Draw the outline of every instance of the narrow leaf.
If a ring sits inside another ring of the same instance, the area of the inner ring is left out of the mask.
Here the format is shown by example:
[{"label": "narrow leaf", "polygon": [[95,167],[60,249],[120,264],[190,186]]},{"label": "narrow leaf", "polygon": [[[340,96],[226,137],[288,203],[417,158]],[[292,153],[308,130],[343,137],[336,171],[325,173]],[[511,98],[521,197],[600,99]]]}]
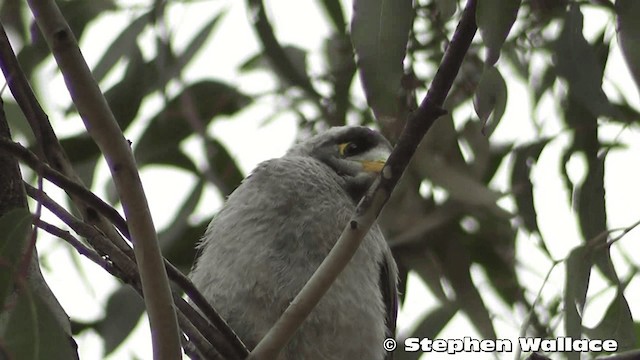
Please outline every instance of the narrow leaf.
[{"label": "narrow leaf", "polygon": [[412,26],[414,13],[411,0],[399,0],[395,1],[383,0],[355,0],[351,28],[352,41],[357,57],[357,62],[361,78],[369,106],[371,107],[378,121],[394,119],[398,116],[397,96],[400,90],[404,59],[410,30]]},{"label": "narrow leaf", "polygon": [[496,63],[500,55],[500,50],[503,44],[506,39],[513,24],[516,20],[521,1],[519,0],[483,0],[478,2],[476,13],[476,19],[479,31],[487,50],[485,61],[487,65],[492,66]]},{"label": "narrow leaf", "polygon": [[11,308],[11,313],[7,324],[1,336],[4,349],[6,349],[13,359],[45,360],[52,359],[78,359],[75,342],[70,338],[42,299],[27,288],[20,288],[18,296],[14,303],[15,307]]},{"label": "narrow leaf", "polygon": [[336,32],[340,34],[344,34],[346,30],[346,22],[344,14],[342,7],[341,1],[337,0],[320,0],[320,3],[327,14],[331,20],[333,25]]},{"label": "narrow leaf", "polygon": [[558,75],[566,79],[573,96],[596,117],[602,115],[611,115],[613,110],[602,88],[602,79],[604,67],[599,60],[594,47],[585,40],[583,33],[583,16],[578,4],[572,4],[564,19],[564,25],[555,45],[555,56],[554,60]]},{"label": "narrow leaf", "polygon": [[139,295],[128,285],[123,285],[111,295],[107,303],[105,317],[97,324],[96,329],[100,335],[104,340],[104,354],[107,355],[112,352],[126,339],[137,324],[145,309],[143,301]]},{"label": "narrow leaf", "polygon": [[[230,115],[241,109],[250,101],[248,97],[226,84],[214,81],[201,81],[186,88],[166,105],[164,109],[150,121],[149,125],[135,146],[134,153],[140,165],[155,163],[170,164],[184,168],[189,171],[195,171],[195,166],[189,158],[179,150],[180,143],[194,132],[193,127],[186,119],[187,116],[195,116],[197,121],[201,121],[203,126],[207,126],[213,118],[222,115]],[[183,97],[187,97],[193,101],[185,102]],[[187,105],[193,105],[192,109]]]},{"label": "narrow leaf", "polygon": [[636,0],[616,0],[615,5],[617,15],[618,25],[617,30],[618,40],[620,44],[624,58],[634,79],[639,91],[640,91],[640,22],[637,20],[640,19],[640,2]]},{"label": "narrow leaf", "polygon": [[515,150],[515,159],[511,174],[511,190],[514,195],[519,217],[522,219],[524,227],[530,232],[535,233],[539,233],[539,229],[537,221],[537,215],[534,203],[533,194],[533,185],[531,181],[530,175],[532,168],[537,161],[542,151],[549,141],[549,139],[545,138],[541,140]]},{"label": "narrow leaf", "polygon": [[635,334],[633,318],[627,301],[620,287],[615,297],[609,305],[601,321],[592,329],[585,328],[585,334],[592,339],[615,339],[618,344],[618,351],[627,351],[637,347],[637,340]]},{"label": "narrow leaf", "polygon": [[[582,334],[582,317],[589,283],[592,264],[591,250],[585,246],[581,246],[572,250],[566,261],[566,272],[564,302],[565,320],[565,335],[574,338],[581,338]],[[570,360],[579,359],[579,353],[567,353],[567,356]]]},{"label": "narrow leaf", "polygon": [[193,58],[202,47],[211,34],[212,34],[213,30],[225,14],[223,11],[215,16],[206,24],[199,30],[198,34],[194,37],[181,54],[179,63],[183,66],[185,66],[190,63]]},{"label": "narrow leaf", "polygon": [[262,43],[264,52],[274,68],[277,69],[278,75],[286,79],[288,83],[294,84],[306,92],[311,98],[317,98],[320,96],[314,88],[306,71],[302,72],[294,66],[291,60],[279,42],[275,35],[271,24],[267,16],[263,1],[261,0],[247,0],[250,13],[251,11],[253,25]]},{"label": "narrow leaf", "polygon": [[[495,67],[491,67],[484,70],[473,99],[474,108],[478,116],[484,125],[483,133],[490,136],[497,126],[505,111],[506,107],[508,93],[506,83],[499,71]],[[491,122],[488,121],[491,114]]]},{"label": "narrow leaf", "polygon": [[14,288],[15,277],[24,252],[27,241],[27,237],[31,228],[32,216],[27,209],[14,209],[0,217],[0,307],[4,304],[7,296],[11,293]]},{"label": "narrow leaf", "polygon": [[482,337],[489,339],[496,339],[496,334],[489,313],[476,286],[471,279],[470,268],[471,264],[470,255],[461,242],[460,238],[456,236],[452,236],[443,247],[439,253],[443,268],[450,283],[456,294],[457,304],[465,313],[469,318]]},{"label": "narrow leaf", "polygon": [[94,77],[99,83],[119,60],[126,56],[128,56],[137,45],[138,36],[139,36],[149,23],[151,19],[151,13],[146,13],[131,22],[109,46],[107,50],[103,56],[94,67],[92,71]]}]

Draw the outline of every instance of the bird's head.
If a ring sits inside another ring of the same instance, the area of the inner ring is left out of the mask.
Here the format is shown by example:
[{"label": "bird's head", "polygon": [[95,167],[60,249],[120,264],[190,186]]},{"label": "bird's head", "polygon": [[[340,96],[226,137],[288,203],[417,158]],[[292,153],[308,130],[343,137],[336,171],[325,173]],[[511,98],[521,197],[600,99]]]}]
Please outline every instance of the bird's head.
[{"label": "bird's head", "polygon": [[390,143],[378,132],[368,128],[359,126],[345,126],[343,127],[335,127],[298,144],[289,151],[288,155],[299,155],[312,157],[324,163],[342,179],[345,190],[355,201],[359,200],[371,185],[383,167],[392,149]]}]

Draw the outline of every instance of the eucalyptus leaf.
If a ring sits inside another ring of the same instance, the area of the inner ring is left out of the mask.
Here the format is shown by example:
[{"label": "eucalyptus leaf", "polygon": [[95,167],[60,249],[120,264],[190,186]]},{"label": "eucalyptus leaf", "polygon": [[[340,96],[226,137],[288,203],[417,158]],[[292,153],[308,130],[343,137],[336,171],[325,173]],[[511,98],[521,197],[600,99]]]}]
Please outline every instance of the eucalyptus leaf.
[{"label": "eucalyptus leaf", "polygon": [[636,84],[639,92],[640,90],[640,22],[637,20],[640,19],[640,2],[633,0],[616,0],[615,5],[618,25],[617,30],[618,39],[624,58]]},{"label": "eucalyptus leaf", "polygon": [[28,210],[19,208],[6,212],[0,219],[0,270],[0,301],[0,305],[4,304],[7,297],[13,290],[15,279],[19,272],[19,267],[22,262],[24,253],[27,243],[27,238],[31,229],[32,215]]},{"label": "eucalyptus leaf", "polygon": [[42,299],[25,286],[18,289],[18,297],[13,303],[14,307],[10,309],[10,316],[5,328],[0,336],[3,344],[3,350],[7,351],[11,358],[16,359],[44,360],[55,359],[78,359],[75,342],[70,338]]},{"label": "eucalyptus leaf", "polygon": [[487,51],[485,62],[490,66],[494,65],[498,60],[500,55],[500,50],[510,31],[517,17],[517,14],[520,7],[521,0],[482,0],[478,2],[476,13],[476,19],[479,31]]},{"label": "eucalyptus leaf", "polygon": [[98,323],[95,327],[97,331],[104,340],[104,354],[107,355],[111,353],[128,337],[139,321],[145,309],[144,302],[137,292],[128,285],[124,284],[110,296],[106,306],[105,316]]},{"label": "eucalyptus leaf", "polygon": [[411,0],[354,0],[351,28],[351,35],[360,75],[369,106],[371,107],[378,121],[389,121],[398,117],[398,101],[397,97],[400,91],[403,66],[409,34],[413,23],[414,12]]},{"label": "eucalyptus leaf", "polygon": [[562,30],[554,46],[555,55],[554,61],[557,73],[567,81],[572,95],[595,116],[608,115],[613,115],[613,111],[608,99],[602,88],[602,79],[604,68],[597,56],[595,48],[583,37],[583,16],[579,6],[574,3],[570,7],[570,11],[566,13]]},{"label": "eucalyptus leaf", "polygon": [[[475,93],[473,101],[475,111],[480,119],[484,123],[483,132],[489,136],[493,133],[504,113],[506,108],[508,93],[506,82],[497,68],[493,67],[489,67],[484,69],[483,73]],[[491,114],[491,121],[488,120]]]}]

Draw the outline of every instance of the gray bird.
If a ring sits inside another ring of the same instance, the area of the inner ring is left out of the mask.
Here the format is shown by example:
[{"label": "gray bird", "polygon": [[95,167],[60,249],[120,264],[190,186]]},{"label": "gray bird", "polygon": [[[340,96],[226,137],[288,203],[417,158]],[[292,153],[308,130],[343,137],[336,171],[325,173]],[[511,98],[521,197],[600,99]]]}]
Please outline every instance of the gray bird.
[{"label": "gray bird", "polygon": [[[191,274],[194,283],[250,349],[254,348],[281,315],[327,255],[352,215],[358,202],[380,171],[391,150],[390,144],[380,133],[364,127],[336,127],[291,147],[286,156],[261,163],[228,198],[224,206],[211,222],[200,245],[201,254]],[[353,258],[280,354],[279,360],[306,359],[348,359],[379,360],[391,358],[391,353],[385,353],[383,339],[394,336],[397,310],[397,268],[387,244],[378,226],[374,224]]]}]

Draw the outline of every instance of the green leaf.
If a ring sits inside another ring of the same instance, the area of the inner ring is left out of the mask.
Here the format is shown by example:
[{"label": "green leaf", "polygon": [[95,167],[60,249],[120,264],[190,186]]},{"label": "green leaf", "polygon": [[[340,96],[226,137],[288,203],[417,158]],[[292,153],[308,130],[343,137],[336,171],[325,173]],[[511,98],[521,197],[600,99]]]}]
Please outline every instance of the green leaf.
[{"label": "green leaf", "polygon": [[11,210],[0,217],[0,307],[4,304],[7,297],[14,288],[15,277],[22,259],[27,242],[27,238],[31,229],[32,215],[28,210],[19,208]]},{"label": "green leaf", "polygon": [[208,144],[214,149],[212,158],[208,158],[209,163],[216,176],[217,180],[215,184],[225,197],[230,195],[233,190],[235,190],[244,178],[245,176],[238,166],[235,160],[222,143],[215,139],[208,139]]},{"label": "green leaf", "polygon": [[500,50],[509,33],[512,26],[516,19],[520,4],[520,0],[484,0],[477,2],[476,19],[479,31],[487,50],[485,61],[487,65],[492,66],[496,63],[500,55]]},{"label": "green leaf", "polygon": [[507,218],[511,217],[511,214],[497,205],[497,201],[500,199],[501,195],[470,175],[463,169],[453,166],[437,155],[424,154],[424,167],[425,175],[435,184],[445,189],[453,199],[472,206],[482,206],[486,208],[496,215]]},{"label": "green leaf", "polygon": [[69,24],[72,31],[77,39],[81,39],[84,31],[91,22],[108,10],[115,10],[116,6],[114,0],[96,0],[92,1],[76,0],[72,0],[70,1],[63,1],[57,2],[60,10]]},{"label": "green leaf", "polygon": [[480,180],[484,183],[489,183],[496,174],[497,170],[504,161],[509,158],[507,155],[510,154],[514,144],[508,143],[506,144],[491,144],[489,151],[489,158],[485,172],[484,177]]},{"label": "green leaf", "polygon": [[436,10],[437,8],[438,15],[441,21],[446,21],[450,19],[454,15],[456,11],[458,6],[457,1],[445,0],[435,0]]},{"label": "green leaf", "polygon": [[[92,1],[78,0],[71,0],[69,1],[58,1],[57,3],[64,17],[67,21],[75,37],[80,40],[86,28],[96,17],[109,10],[113,10],[116,8],[115,3],[111,0],[96,0]],[[36,67],[42,63],[50,54],[48,46],[38,26],[34,22],[30,26],[30,31],[32,39],[29,45],[22,48],[18,55],[18,59],[28,79]]]},{"label": "green leaf", "polygon": [[479,264],[486,271],[489,281],[499,296],[508,304],[512,306],[523,298],[524,288],[519,282],[515,267],[517,262],[515,256],[516,230],[512,227],[510,219],[498,217],[483,211],[476,211],[472,214],[478,225],[478,229],[467,232],[463,237],[466,248],[470,255],[472,262]]},{"label": "green leaf", "polygon": [[60,142],[72,165],[84,184],[90,187],[92,185],[96,166],[101,153],[95,141],[86,133],[80,133],[78,135],[60,140]]},{"label": "green leaf", "polygon": [[5,0],[0,3],[0,23],[2,23],[5,28],[18,35],[22,43],[28,43],[28,28],[25,22],[26,16],[25,12],[27,9],[20,0]]},{"label": "green leaf", "polygon": [[195,37],[191,41],[179,56],[179,64],[185,66],[190,63],[193,58],[198,52],[212,33],[215,27],[225,14],[223,11],[212,18],[208,23],[203,26]]},{"label": "green leaf", "polygon": [[432,339],[437,337],[437,336],[459,310],[454,304],[445,303],[435,309],[425,316],[418,327],[412,332],[412,337],[427,337]]},{"label": "green leaf", "polygon": [[470,269],[471,264],[470,255],[461,242],[459,236],[453,235],[442,247],[438,253],[447,278],[455,292],[457,304],[465,313],[483,338],[496,339],[496,334],[489,313],[478,291],[471,278]]},{"label": "green leaf", "polygon": [[550,139],[544,138],[531,144],[518,148],[514,151],[515,155],[514,163],[511,174],[511,190],[514,196],[519,216],[522,219],[524,227],[531,233],[539,233],[539,229],[537,221],[537,215],[534,203],[533,194],[533,185],[530,177],[531,169],[537,161],[543,149],[548,143]]},{"label": "green leaf", "polygon": [[331,117],[327,119],[328,123],[332,126],[342,126],[346,124],[346,114],[351,105],[350,97],[351,95],[350,91],[356,70],[353,50],[349,36],[343,34],[339,34],[328,38],[325,43],[325,55],[329,68],[330,79],[333,86],[333,91],[331,101],[336,110],[331,113]]},{"label": "green leaf", "polygon": [[201,81],[186,88],[168,103],[164,109],[150,121],[149,125],[135,146],[134,154],[139,165],[142,166],[153,163],[160,164],[169,164],[183,168],[198,175],[197,169],[193,163],[179,148],[180,143],[194,132],[192,124],[187,121],[187,116],[196,117],[191,121],[200,121],[202,126],[206,127],[213,118],[222,115],[230,115],[236,112],[249,103],[250,99],[229,85],[215,81]]},{"label": "green leaf", "polygon": [[387,121],[398,118],[398,101],[397,96],[400,90],[403,73],[403,60],[405,56],[409,33],[412,27],[414,12],[411,0],[399,0],[395,1],[383,0],[355,0],[351,28],[352,41],[357,57],[357,63],[367,100],[378,121]]},{"label": "green leaf", "polygon": [[13,132],[12,137],[17,140],[21,136],[25,137],[25,141],[21,140],[19,141],[28,144],[35,144],[35,137],[31,128],[26,118],[19,105],[14,101],[7,99],[3,99],[4,102],[3,107],[7,121],[12,132]]},{"label": "green leaf", "polygon": [[271,59],[267,53],[261,52],[253,56],[242,64],[239,69],[240,71],[245,72],[261,69],[271,71],[276,74],[282,88],[286,89],[298,85],[292,81],[292,75],[287,72],[292,72],[300,74],[307,74],[307,53],[304,49],[291,45],[282,45],[281,50],[292,68],[289,69],[285,72],[282,71],[281,66],[278,65]]},{"label": "green leaf", "polygon": [[[484,68],[484,70],[473,99],[474,108],[478,116],[484,125],[483,132],[490,136],[497,126],[505,111],[506,107],[508,93],[506,83],[499,71],[494,67]],[[491,114],[491,122],[488,121]]]},{"label": "green leaf", "polygon": [[114,116],[122,130],[126,130],[136,117],[145,96],[149,93],[152,88],[152,84],[155,80],[154,76],[156,71],[150,64],[146,64],[143,58],[141,50],[137,47],[134,47],[128,56],[128,61],[127,69],[122,79],[105,92],[105,96]]},{"label": "green leaf", "polygon": [[52,359],[78,359],[75,342],[69,337],[41,298],[33,293],[27,288],[20,288],[18,297],[14,303],[15,307],[10,310],[11,314],[2,335],[3,350],[7,351],[13,359],[45,360]]},{"label": "green leaf", "polygon": [[[411,333],[410,337],[429,338],[434,339],[451,320],[458,310],[456,306],[452,304],[443,304],[424,316],[417,328]],[[409,352],[400,350],[394,353],[394,360],[418,360],[423,353],[419,352]]]},{"label": "green leaf", "polygon": [[593,329],[585,328],[585,334],[592,339],[615,339],[618,344],[618,351],[626,351],[637,347],[633,318],[627,301],[623,294],[623,290],[619,288],[615,297],[609,305],[605,314],[601,320]]},{"label": "green leaf", "polygon": [[640,90],[640,22],[637,21],[640,17],[640,3],[636,0],[616,0],[615,6],[617,17],[617,31],[618,39],[623,55],[631,73],[639,90]]},{"label": "green leaf", "polygon": [[109,46],[105,53],[92,70],[93,76],[99,83],[119,60],[131,54],[137,47],[137,41],[139,36],[151,21],[151,13],[144,13],[144,14],[131,22]]},{"label": "green leaf", "polygon": [[204,188],[205,182],[201,179],[193,188],[193,189],[183,204],[180,205],[177,213],[174,217],[172,222],[162,231],[158,235],[158,241],[164,254],[164,249],[178,239],[177,235],[183,232],[186,227],[189,226],[188,219],[194,211],[201,197]]},{"label": "green leaf", "polygon": [[264,53],[279,76],[284,79],[287,84],[293,84],[305,91],[307,95],[313,98],[319,98],[320,96],[314,88],[307,73],[306,68],[301,71],[300,66],[295,66],[294,62],[287,53],[276,38],[271,24],[267,16],[263,1],[261,0],[247,0],[249,10],[253,16],[252,17],[253,25],[257,33],[262,44]]},{"label": "green leaf", "polygon": [[171,241],[162,249],[163,253],[170,262],[181,269],[185,273],[189,273],[197,254],[196,246],[207,229],[210,220],[208,219],[195,225],[189,225],[181,230],[180,232],[173,234],[174,239]]},{"label": "green leaf", "polygon": [[425,284],[440,302],[449,301],[443,287],[441,280],[444,276],[443,270],[438,260],[431,251],[427,250],[423,251],[416,251],[411,247],[407,247],[394,251],[394,256],[397,252],[397,257],[403,265],[419,276]]},{"label": "green leaf", "polygon": [[555,69],[551,64],[542,71],[542,75],[532,80],[532,83],[534,91],[534,106],[537,107],[542,96],[548,90],[553,86],[557,78]]},{"label": "green leaf", "polygon": [[[592,253],[591,249],[585,246],[579,246],[571,251],[566,261],[566,272],[564,302],[565,320],[565,335],[574,338],[581,338],[582,334],[582,317],[589,283],[592,264]],[[570,360],[579,359],[579,353],[567,353],[567,356]]]},{"label": "green leaf", "polygon": [[613,110],[602,88],[602,80],[604,65],[599,60],[594,47],[587,42],[583,35],[583,16],[577,4],[573,3],[565,17],[563,28],[555,44],[555,62],[557,74],[562,77],[568,82],[571,94],[586,108],[595,116],[612,115]]},{"label": "green leaf", "polygon": [[97,331],[104,341],[104,355],[108,355],[112,352],[126,339],[137,324],[145,309],[143,301],[136,291],[128,285],[123,285],[110,296],[106,306],[105,316],[95,327]]},{"label": "green leaf", "polygon": [[466,122],[460,134],[461,138],[465,140],[470,147],[473,154],[473,160],[468,164],[471,171],[475,178],[480,179],[483,177],[488,165],[490,154],[490,145],[488,137],[483,134],[481,124],[476,121],[470,120]]},{"label": "green leaf", "polygon": [[346,23],[344,13],[342,7],[341,1],[337,0],[320,0],[320,3],[328,16],[331,20],[334,27],[337,33],[341,34],[345,34],[346,30]]}]

